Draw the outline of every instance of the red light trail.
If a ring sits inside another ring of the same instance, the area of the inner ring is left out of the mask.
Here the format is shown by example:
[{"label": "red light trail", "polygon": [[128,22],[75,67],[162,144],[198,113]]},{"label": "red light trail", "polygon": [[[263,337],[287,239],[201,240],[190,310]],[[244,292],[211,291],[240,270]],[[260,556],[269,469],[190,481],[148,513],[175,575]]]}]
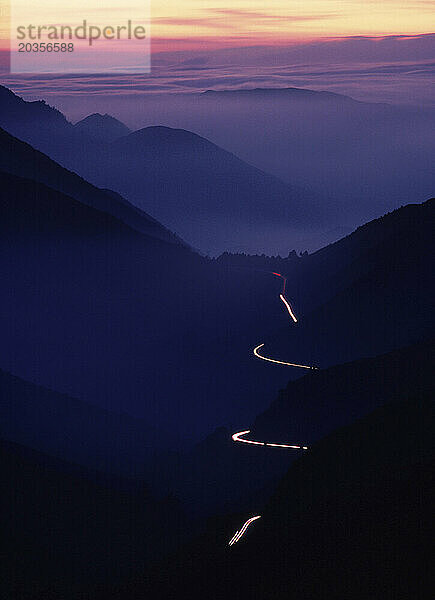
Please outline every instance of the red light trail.
[{"label": "red light trail", "polygon": [[281,278],[283,281],[282,295],[284,295],[285,294],[287,278],[283,275],[279,273],[273,272],[271,273],[276,276]]}]

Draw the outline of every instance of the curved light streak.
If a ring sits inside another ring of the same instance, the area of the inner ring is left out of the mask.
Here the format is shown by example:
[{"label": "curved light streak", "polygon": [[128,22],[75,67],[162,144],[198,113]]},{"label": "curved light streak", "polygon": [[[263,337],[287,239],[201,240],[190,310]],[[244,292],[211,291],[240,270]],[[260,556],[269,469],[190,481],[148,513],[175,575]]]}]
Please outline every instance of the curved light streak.
[{"label": "curved light streak", "polygon": [[307,369],[316,370],[317,368],[318,367],[312,366],[299,364],[282,361],[277,360],[266,357],[259,354],[258,350],[264,346],[264,343],[262,343],[257,346],[253,351],[254,355],[259,358],[265,361],[283,365],[288,366]]},{"label": "curved light streak", "polygon": [[244,431],[238,432],[232,435],[232,440],[236,442],[241,442],[254,445],[260,445],[264,446],[266,444],[263,442],[254,441],[242,439],[241,440],[241,436],[245,435],[250,433],[250,430],[246,430]]},{"label": "curved light streak", "polygon": [[257,515],[247,520],[239,531],[237,531],[231,539],[228,545],[232,546],[234,544],[238,542],[245,533],[248,528],[252,522],[261,518],[261,515]]},{"label": "curved light streak", "polygon": [[282,444],[263,442],[256,441],[243,439],[242,437],[250,433],[250,430],[246,430],[244,431],[238,432],[232,435],[232,440],[235,442],[240,442],[248,444],[282,448],[295,449],[306,450],[309,448],[306,446],[298,445]]}]

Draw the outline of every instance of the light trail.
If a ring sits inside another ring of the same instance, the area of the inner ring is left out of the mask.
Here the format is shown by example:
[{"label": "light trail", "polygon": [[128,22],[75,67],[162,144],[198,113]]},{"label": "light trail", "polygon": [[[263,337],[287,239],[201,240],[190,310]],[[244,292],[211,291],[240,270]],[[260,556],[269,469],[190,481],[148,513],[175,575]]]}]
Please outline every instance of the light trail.
[{"label": "light trail", "polygon": [[261,518],[261,515],[257,515],[247,520],[239,531],[237,531],[231,539],[228,545],[232,546],[234,544],[238,542],[245,533],[248,528],[252,522]]},{"label": "light trail", "polygon": [[292,310],[291,306],[290,305],[286,299],[283,294],[280,294],[280,298],[285,305],[291,317],[296,324],[298,321]]},{"label": "light trail", "polygon": [[283,296],[285,294],[287,278],[283,275],[279,273],[273,272],[271,273],[276,276],[281,278],[283,281],[283,285],[282,292]]},{"label": "light trail", "polygon": [[232,436],[232,440],[236,442],[241,442],[249,444],[257,445],[261,445],[263,446],[266,444],[263,442],[253,441],[242,439],[241,438],[242,435],[250,434],[250,430],[246,430],[233,434]]},{"label": "light trail", "polygon": [[279,273],[275,272],[271,273],[276,276],[281,278],[283,281],[283,285],[282,292],[279,297],[285,305],[291,317],[296,324],[298,321],[294,313],[290,304],[285,297],[286,286],[287,278],[283,275]]},{"label": "light trail", "polygon": [[[245,430],[233,434],[231,439],[235,442],[239,442],[247,444],[259,446],[299,450],[308,450],[307,446],[287,444],[283,444],[264,442],[244,439],[244,436],[249,434],[251,430]],[[265,361],[281,365],[312,370],[318,369],[318,367],[287,362],[274,359],[263,356],[258,351],[264,346],[264,342],[254,348],[253,352],[255,356]],[[285,294],[287,278],[280,273],[272,272],[273,275],[280,277],[283,281],[283,285],[282,292],[279,297],[286,307],[289,314],[293,321],[297,324],[298,320],[294,313],[290,304],[285,297]],[[235,532],[228,545],[231,546],[238,542],[245,533],[251,523],[260,518],[261,514],[247,520],[239,531]]]},{"label": "light trail", "polygon": [[294,367],[312,370],[318,369],[318,367],[287,362],[269,358],[261,355],[258,351],[265,345],[262,343],[257,346],[253,351],[254,355],[259,358],[265,361],[270,362],[277,364]]},{"label": "light trail", "polygon": [[263,442],[256,441],[243,439],[242,436],[249,434],[251,430],[247,430],[239,432],[232,435],[232,440],[235,442],[240,442],[248,444],[265,446],[268,447],[277,447],[291,449],[306,450],[309,448],[306,446],[298,445],[282,444]]}]

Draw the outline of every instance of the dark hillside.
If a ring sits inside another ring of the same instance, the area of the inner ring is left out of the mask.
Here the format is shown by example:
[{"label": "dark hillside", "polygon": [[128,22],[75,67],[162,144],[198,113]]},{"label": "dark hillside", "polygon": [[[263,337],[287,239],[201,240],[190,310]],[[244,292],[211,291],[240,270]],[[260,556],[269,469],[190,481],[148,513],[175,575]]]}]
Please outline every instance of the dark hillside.
[{"label": "dark hillside", "polygon": [[430,396],[420,395],[386,405],[353,424],[337,431],[325,438],[291,466],[274,496],[261,512],[261,518],[238,544],[230,548],[227,544],[233,532],[247,517],[239,516],[239,524],[234,518],[213,522],[203,537],[163,567],[164,579],[153,571],[152,585],[129,587],[106,594],[105,598],[138,598],[146,591],[153,598],[177,596],[184,589],[189,589],[192,598],[232,598],[252,600],[299,598],[305,600],[355,598],[359,600],[393,598],[403,600],[411,597],[430,598],[430,550],[433,538],[432,523],[434,447],[434,404]]},{"label": "dark hillside", "polygon": [[2,535],[2,558],[0,568],[0,593],[3,598],[18,600],[34,598],[75,598],[78,591],[108,580],[114,581],[139,573],[148,562],[177,545],[182,531],[188,531],[189,527],[177,502],[173,499],[157,501],[151,497],[145,487],[133,486],[127,481],[111,479],[94,472],[52,458],[11,442],[0,441],[0,476],[2,487],[0,502],[0,520]]}]

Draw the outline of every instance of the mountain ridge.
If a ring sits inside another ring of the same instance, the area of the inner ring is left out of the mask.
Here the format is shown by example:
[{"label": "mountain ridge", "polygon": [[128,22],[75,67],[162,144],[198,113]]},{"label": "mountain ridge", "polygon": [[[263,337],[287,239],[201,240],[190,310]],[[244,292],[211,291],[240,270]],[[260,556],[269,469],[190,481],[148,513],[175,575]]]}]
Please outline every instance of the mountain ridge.
[{"label": "mountain ridge", "polygon": [[[8,123],[8,111],[3,111],[0,126],[46,153],[65,167],[76,172],[98,187],[113,189],[124,196],[140,210],[144,210],[204,253],[217,254],[224,246],[252,248],[252,239],[262,237],[264,223],[268,228],[281,227],[291,233],[307,223],[307,209],[321,218],[325,216],[322,199],[304,188],[293,186],[244,161],[231,152],[225,150],[207,139],[184,128],[178,129],[155,125],[109,141],[81,132],[81,127],[64,121],[62,127],[52,127],[41,113],[35,132],[30,125],[17,127],[13,120]],[[26,105],[25,101],[10,93],[16,104],[16,111]]]},{"label": "mountain ridge", "polygon": [[[203,96],[241,97],[246,96],[261,98],[274,96],[292,99],[306,99],[323,101],[324,100],[339,100],[346,103],[351,102],[359,104],[375,104],[373,103],[368,103],[357,100],[348,95],[326,91],[313,90],[308,88],[294,87],[275,87],[263,88],[253,88],[218,90],[207,90],[200,93]],[[387,107],[387,104],[382,103]],[[375,103],[378,105],[381,103]]]},{"label": "mountain ridge", "polygon": [[180,240],[154,219],[124,199],[114,193],[109,194],[89,183],[79,175],[63,167],[41,152],[35,149],[31,145],[16,138],[4,130],[0,129],[0,170],[13,175],[42,183],[59,191],[70,195],[80,202],[110,213],[115,217],[141,232],[150,234],[170,242],[180,243]]}]

